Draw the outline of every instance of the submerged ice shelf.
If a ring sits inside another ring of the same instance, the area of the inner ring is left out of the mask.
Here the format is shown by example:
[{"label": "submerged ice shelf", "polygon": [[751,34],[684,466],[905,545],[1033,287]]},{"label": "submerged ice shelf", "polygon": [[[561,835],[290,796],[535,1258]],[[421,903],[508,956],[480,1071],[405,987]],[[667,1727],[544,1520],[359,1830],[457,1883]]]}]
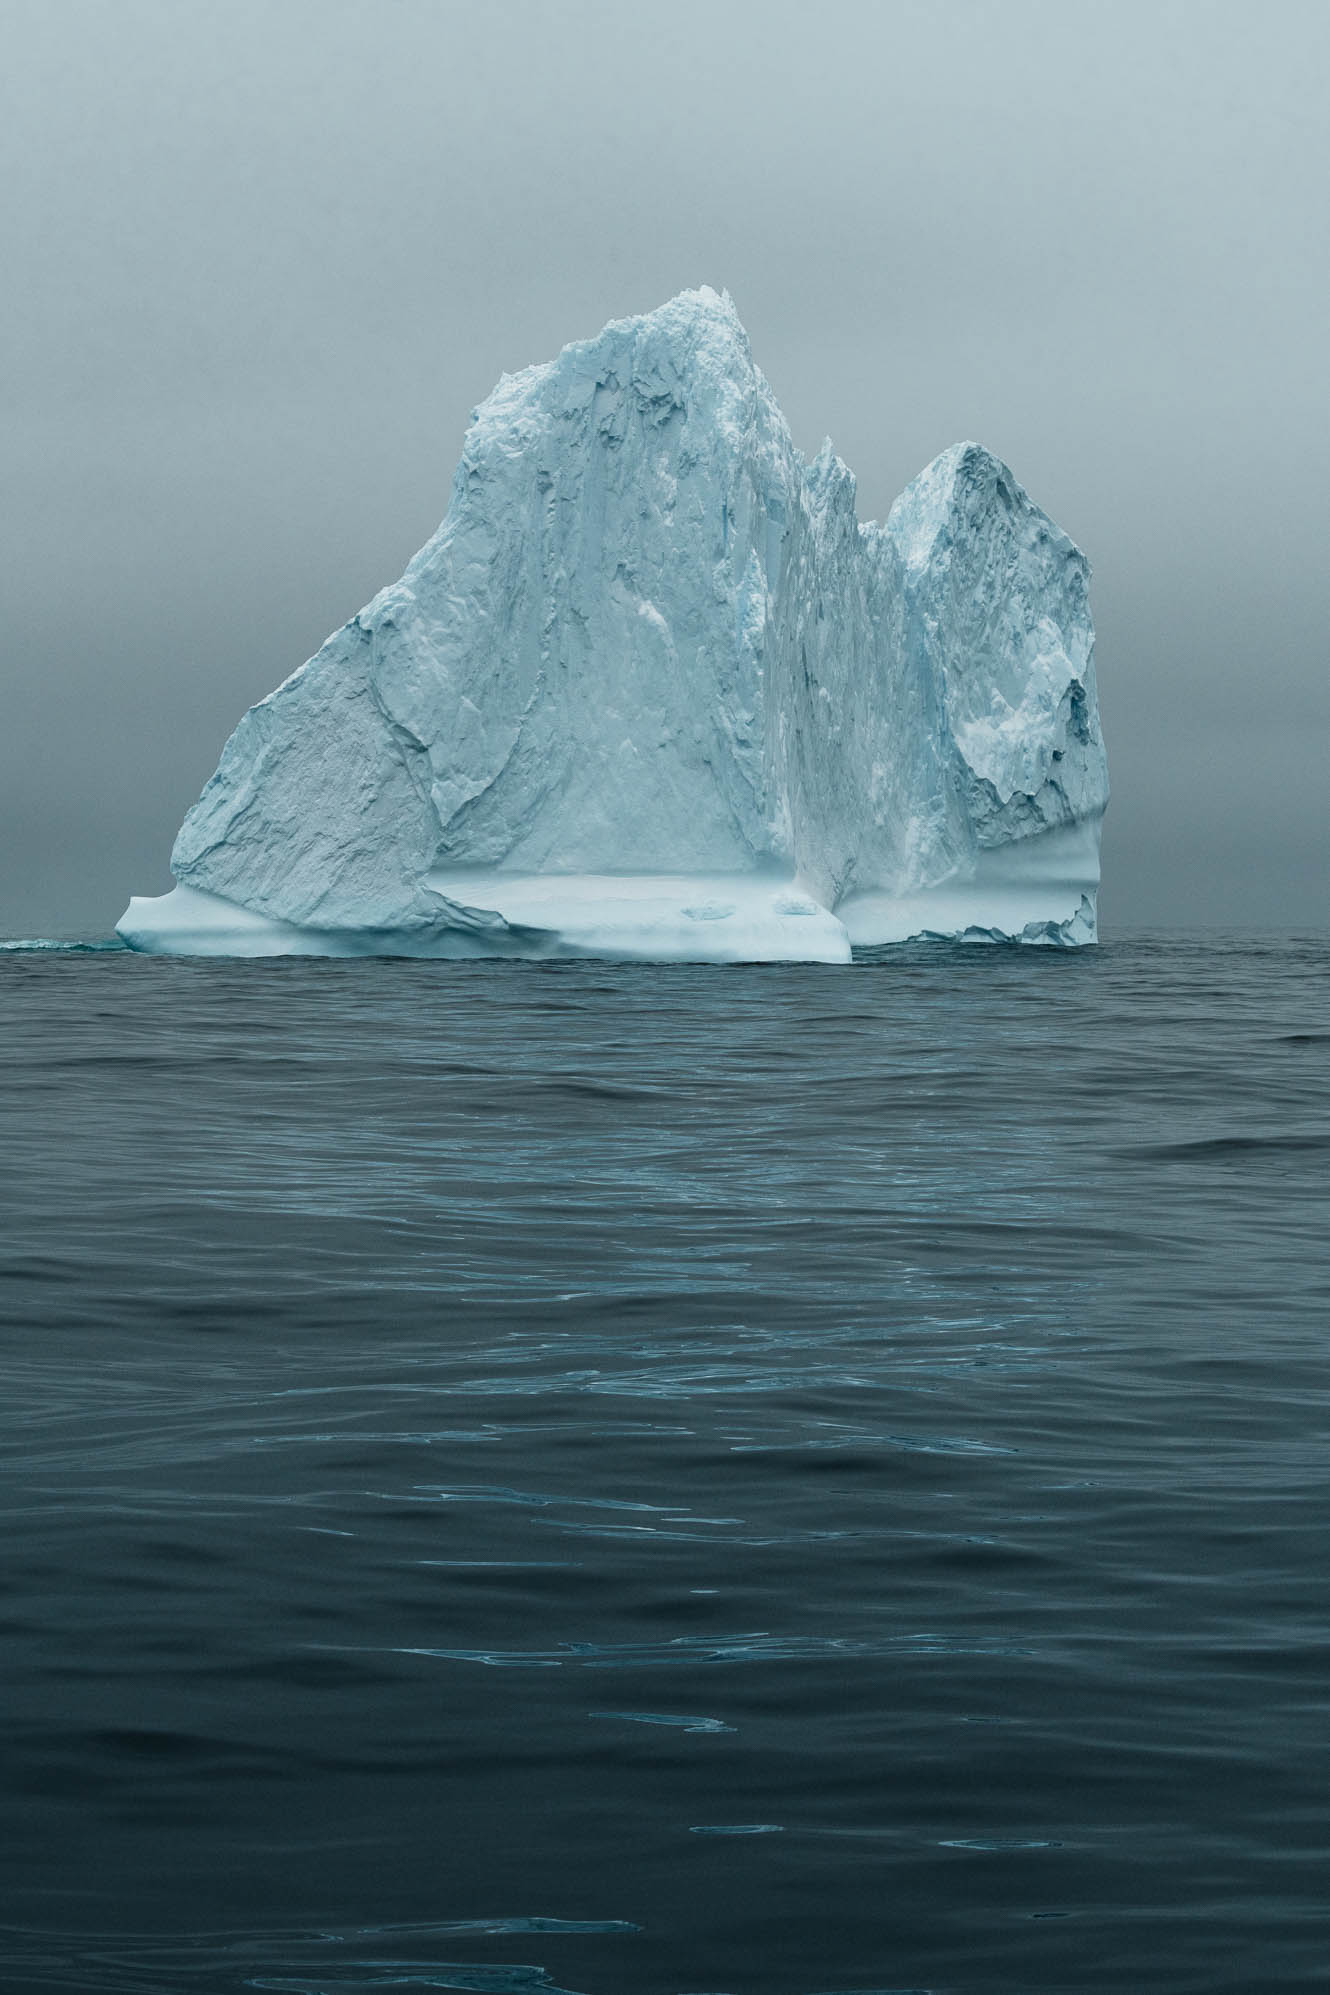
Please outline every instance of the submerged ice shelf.
[{"label": "submerged ice shelf", "polygon": [[971,442],[948,449],[908,487],[882,525],[857,521],[854,477],[827,444],[811,463],[798,453],[729,298],[703,288],[565,349],[554,362],[505,377],[472,420],[444,524],[394,583],[240,722],[174,844],[171,894],[131,901],[118,932],[135,949],[202,954],[598,955],[658,960],[847,961],[851,950],[928,936],[1071,944],[1093,941],[1107,771],[1096,700],[1087,562],[995,457]]}]

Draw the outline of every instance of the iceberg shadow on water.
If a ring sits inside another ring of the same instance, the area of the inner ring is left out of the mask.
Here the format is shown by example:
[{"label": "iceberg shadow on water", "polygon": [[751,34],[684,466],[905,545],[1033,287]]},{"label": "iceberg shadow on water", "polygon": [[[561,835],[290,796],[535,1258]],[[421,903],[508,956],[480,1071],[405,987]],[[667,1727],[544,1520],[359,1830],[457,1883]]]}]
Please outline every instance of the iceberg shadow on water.
[{"label": "iceberg shadow on water", "polygon": [[644,960],[846,962],[856,952],[927,937],[1074,945],[1094,941],[1100,828],[1109,788],[1096,698],[1088,563],[995,457],[972,442],[953,446],[917,477],[881,524],[857,521],[854,477],[826,443],[811,463],[798,452],[728,296],[701,288],[502,381],[473,418],[442,527],[392,584],[240,722],[174,844],[172,893],[131,902],[117,929],[129,947],[158,953],[243,955],[594,956]]}]

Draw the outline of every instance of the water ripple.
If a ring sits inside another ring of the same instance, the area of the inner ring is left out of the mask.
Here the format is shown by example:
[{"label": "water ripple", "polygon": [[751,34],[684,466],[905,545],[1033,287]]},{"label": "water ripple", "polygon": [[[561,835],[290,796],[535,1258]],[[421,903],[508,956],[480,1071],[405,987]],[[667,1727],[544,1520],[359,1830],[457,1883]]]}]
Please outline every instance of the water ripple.
[{"label": "water ripple", "polygon": [[0,951],[0,1629],[6,1656],[2,1987],[149,1995],[435,1987],[645,1995],[1056,1989],[1220,1995],[1317,1987],[1325,1980],[1325,1496],[1330,1288],[1330,939],[1141,937],[1080,955],[909,948],[845,971],[298,962],[196,963],[55,948]]}]

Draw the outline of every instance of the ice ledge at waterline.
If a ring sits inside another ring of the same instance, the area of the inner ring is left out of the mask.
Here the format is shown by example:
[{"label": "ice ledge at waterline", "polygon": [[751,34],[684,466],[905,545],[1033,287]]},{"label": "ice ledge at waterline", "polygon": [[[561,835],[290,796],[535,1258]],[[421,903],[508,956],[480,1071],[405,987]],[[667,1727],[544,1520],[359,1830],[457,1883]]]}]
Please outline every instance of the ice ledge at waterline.
[{"label": "ice ledge at waterline", "polygon": [[904,492],[884,525],[858,523],[853,476],[827,445],[810,464],[798,452],[729,299],[703,288],[500,382],[469,429],[446,520],[402,576],[241,721],[174,845],[174,893],[131,903],[119,932],[136,949],[209,954],[599,955],[654,960],[847,960],[850,950],[928,936],[1070,944],[1093,941],[1107,770],[1097,708],[1086,560],[993,456],[970,442],[943,453]]}]

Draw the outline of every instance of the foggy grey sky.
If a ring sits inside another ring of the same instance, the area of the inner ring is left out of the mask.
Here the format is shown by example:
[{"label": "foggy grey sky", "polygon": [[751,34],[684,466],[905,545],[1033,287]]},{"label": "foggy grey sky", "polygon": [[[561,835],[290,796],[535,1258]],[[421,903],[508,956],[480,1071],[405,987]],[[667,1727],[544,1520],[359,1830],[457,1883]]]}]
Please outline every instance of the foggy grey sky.
[{"label": "foggy grey sky", "polygon": [[172,836],[239,716],[400,570],[441,519],[469,410],[508,371],[701,281],[729,289],[802,449],[829,435],[859,477],[860,517],[874,517],[937,450],[967,435],[993,448],[1093,560],[1101,701],[1115,794],[1106,832],[1102,930],[1183,920],[1323,926],[1330,920],[1330,695],[1326,632],[1330,175],[1330,10],[1322,5],[823,0],[680,0],[647,8],[589,0],[0,0],[0,609],[0,933],[108,932],[130,894],[165,891]]}]

